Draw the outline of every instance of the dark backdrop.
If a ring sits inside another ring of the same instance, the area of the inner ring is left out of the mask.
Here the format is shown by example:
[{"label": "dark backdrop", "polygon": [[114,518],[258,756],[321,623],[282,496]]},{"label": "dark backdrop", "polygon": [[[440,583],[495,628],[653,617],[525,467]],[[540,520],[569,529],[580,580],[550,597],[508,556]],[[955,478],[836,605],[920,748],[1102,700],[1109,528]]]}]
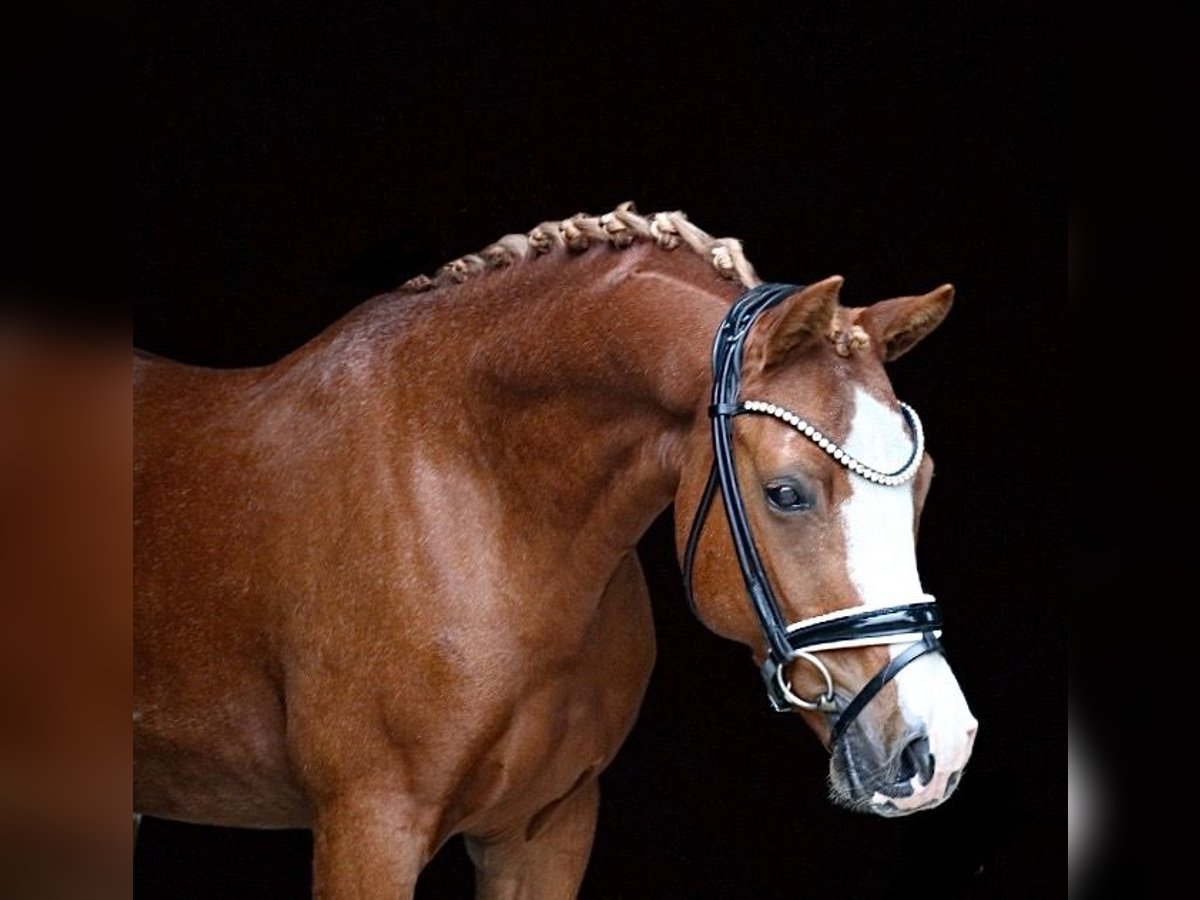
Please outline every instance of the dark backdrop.
[{"label": "dark backdrop", "polygon": [[[973,761],[957,794],[939,810],[890,822],[841,811],[825,800],[825,753],[800,721],[770,714],[747,653],[707,632],[687,614],[665,513],[641,543],[659,630],[659,661],[636,730],[602,781],[601,821],[583,893],[588,898],[962,897],[1061,896],[1064,890],[1067,467],[1063,367],[1068,319],[1064,298],[1066,115],[1065,5],[1050,3],[894,4],[889,11],[852,4],[514,4],[511,8],[439,4],[191,4],[164,0],[138,8],[133,39],[137,111],[135,344],[184,361],[219,366],[265,363],[294,348],[366,298],[514,230],[633,199],[643,212],[680,208],[711,234],[737,236],[766,280],[804,282],[842,273],[850,305],[954,282],[958,302],[943,328],[891,370],[898,394],[921,412],[939,468],[918,547],[924,583],[945,608],[948,653],[982,727]],[[134,860],[137,897],[304,897],[309,885],[309,836],[303,832],[259,833],[146,820]],[[428,868],[420,896],[469,896],[471,875],[461,844],[452,841]]]}]

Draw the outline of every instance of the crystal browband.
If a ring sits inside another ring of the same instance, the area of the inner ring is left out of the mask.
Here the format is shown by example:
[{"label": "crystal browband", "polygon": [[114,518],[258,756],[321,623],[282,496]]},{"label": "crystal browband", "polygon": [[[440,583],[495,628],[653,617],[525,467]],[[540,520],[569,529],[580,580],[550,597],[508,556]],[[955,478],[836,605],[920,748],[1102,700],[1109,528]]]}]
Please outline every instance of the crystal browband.
[{"label": "crystal browband", "polygon": [[783,407],[762,401],[750,400],[739,405],[742,412],[773,416],[799,431],[835,460],[852,472],[870,481],[887,486],[898,486],[912,479],[918,471],[924,452],[924,435],[920,420],[914,410],[905,403],[900,403],[901,410],[914,436],[914,445],[909,460],[897,471],[885,472],[862,463],[806,421]]}]

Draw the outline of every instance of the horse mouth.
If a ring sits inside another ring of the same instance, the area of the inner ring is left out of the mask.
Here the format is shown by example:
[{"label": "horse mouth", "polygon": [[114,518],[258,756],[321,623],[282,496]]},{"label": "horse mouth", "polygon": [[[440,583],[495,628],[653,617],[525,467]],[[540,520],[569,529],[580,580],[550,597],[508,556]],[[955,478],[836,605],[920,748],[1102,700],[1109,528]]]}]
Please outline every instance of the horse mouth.
[{"label": "horse mouth", "polygon": [[962,773],[961,769],[944,776],[934,771],[913,771],[900,756],[883,766],[873,765],[856,751],[850,741],[841,741],[836,747],[831,757],[829,775],[830,800],[837,806],[857,812],[893,818],[933,809],[946,801],[956,789]]}]

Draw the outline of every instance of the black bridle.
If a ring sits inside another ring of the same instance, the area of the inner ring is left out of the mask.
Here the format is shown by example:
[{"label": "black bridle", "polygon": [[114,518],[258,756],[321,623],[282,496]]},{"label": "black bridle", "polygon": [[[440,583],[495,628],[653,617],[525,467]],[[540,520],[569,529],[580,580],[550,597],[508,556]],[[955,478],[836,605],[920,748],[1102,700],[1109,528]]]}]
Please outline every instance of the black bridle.
[{"label": "black bridle", "polygon": [[[710,415],[714,461],[692,525],[683,561],[685,590],[695,612],[691,574],[700,537],[716,491],[720,490],[733,542],[750,601],[765,636],[768,652],[761,669],[773,709],[784,712],[797,708],[818,709],[830,714],[838,711],[830,672],[814,653],[820,651],[870,645],[912,643],[879,672],[845,706],[831,728],[831,748],[872,698],[907,665],[927,652],[940,651],[941,616],[934,602],[903,603],[885,608],[849,609],[787,625],[781,612],[753,540],[734,467],[732,428],[733,416],[761,411],[747,406],[739,397],[745,343],[752,326],[764,312],[801,288],[795,284],[762,284],[747,291],[735,301],[718,329],[712,349],[713,388]],[[795,695],[785,680],[786,668],[795,660],[804,659],[823,675],[827,688],[816,700],[806,700]],[[914,470],[923,450],[918,442],[914,447],[914,457],[899,471]],[[914,413],[902,406],[910,425],[916,426]]]}]

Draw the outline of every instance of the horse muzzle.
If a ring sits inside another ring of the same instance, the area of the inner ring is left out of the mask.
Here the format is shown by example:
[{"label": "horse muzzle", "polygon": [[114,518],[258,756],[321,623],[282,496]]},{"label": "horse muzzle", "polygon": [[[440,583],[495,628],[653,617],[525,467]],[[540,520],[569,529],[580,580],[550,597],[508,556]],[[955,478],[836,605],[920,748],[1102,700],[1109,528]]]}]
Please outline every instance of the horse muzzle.
[{"label": "horse muzzle", "polygon": [[837,804],[853,810],[889,817],[897,817],[936,807],[946,801],[957,788],[973,747],[978,724],[963,704],[961,709],[948,709],[947,713],[963,713],[944,717],[954,723],[937,725],[937,731],[930,731],[923,723],[907,724],[899,730],[899,737],[889,740],[884,735],[896,729],[873,718],[854,720],[831,748],[830,773],[831,798]]}]

